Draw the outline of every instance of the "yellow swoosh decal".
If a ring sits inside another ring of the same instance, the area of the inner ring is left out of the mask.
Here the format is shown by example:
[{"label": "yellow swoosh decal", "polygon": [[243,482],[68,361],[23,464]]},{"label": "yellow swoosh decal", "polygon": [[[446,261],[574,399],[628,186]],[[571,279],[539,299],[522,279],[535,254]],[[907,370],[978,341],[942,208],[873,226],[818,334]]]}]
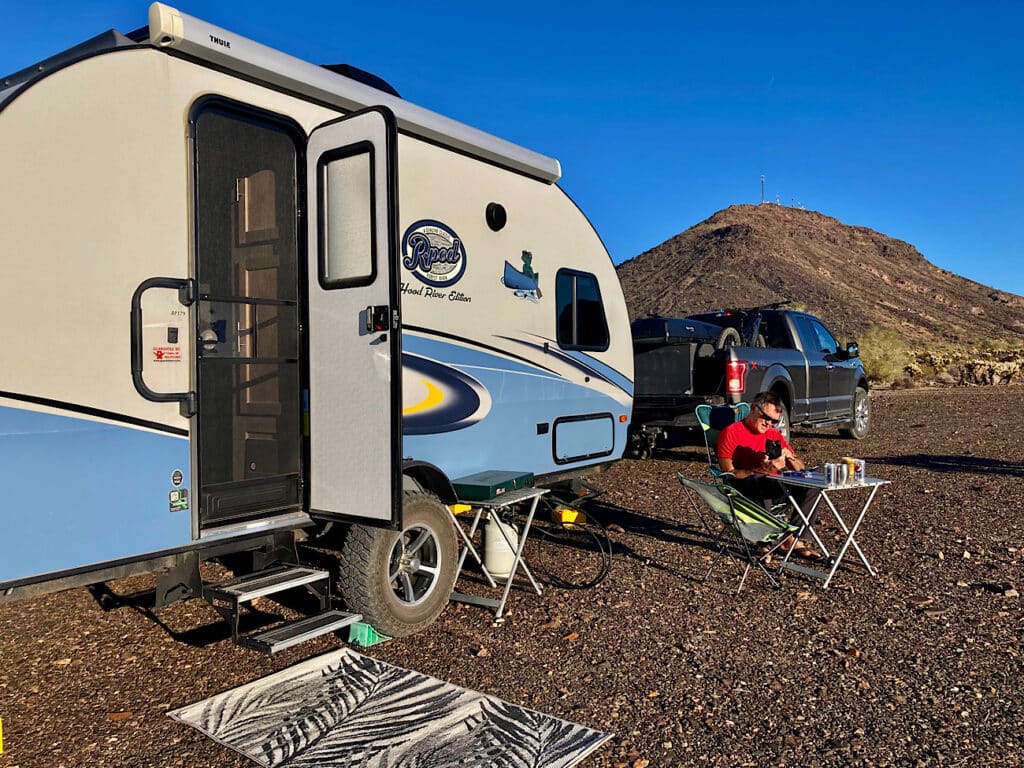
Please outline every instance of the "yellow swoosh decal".
[{"label": "yellow swoosh decal", "polygon": [[420,379],[427,389],[427,396],[420,402],[403,409],[403,415],[413,414],[428,410],[440,404],[443,400],[443,393],[441,389],[426,379]]}]

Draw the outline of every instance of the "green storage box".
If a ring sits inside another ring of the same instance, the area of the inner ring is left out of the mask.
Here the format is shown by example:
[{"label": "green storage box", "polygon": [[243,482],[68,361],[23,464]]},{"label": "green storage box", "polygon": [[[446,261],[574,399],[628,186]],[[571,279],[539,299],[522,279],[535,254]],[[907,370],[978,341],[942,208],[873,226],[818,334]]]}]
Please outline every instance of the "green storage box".
[{"label": "green storage box", "polygon": [[510,491],[534,485],[534,473],[496,470],[488,470],[453,480],[453,487],[460,500],[473,501],[487,500],[498,497]]}]

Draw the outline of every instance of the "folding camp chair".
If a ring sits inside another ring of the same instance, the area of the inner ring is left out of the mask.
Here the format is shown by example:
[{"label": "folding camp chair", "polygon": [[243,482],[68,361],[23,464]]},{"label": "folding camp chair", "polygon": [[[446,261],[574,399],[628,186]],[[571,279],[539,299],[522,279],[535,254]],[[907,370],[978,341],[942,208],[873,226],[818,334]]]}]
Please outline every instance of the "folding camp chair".
[{"label": "folding camp chair", "polygon": [[[756,566],[765,574],[774,587],[779,587],[779,583],[767,566],[767,556],[772,555],[790,535],[795,536],[800,528],[773,515],[729,485],[722,483],[710,484],[692,480],[677,472],[677,477],[687,491],[687,495],[698,517],[718,546],[718,550],[704,578],[708,579],[722,554],[726,554],[739,566],[744,565],[737,594],[741,591],[751,567]],[[710,523],[697,498],[716,514]],[[716,520],[721,525],[713,525]]]},{"label": "folding camp chair", "polygon": [[706,404],[698,405],[695,410],[696,417],[701,426],[704,435],[710,472],[717,481],[723,473],[718,464],[717,453],[717,443],[720,432],[729,425],[744,418],[749,414],[750,408],[749,403],[740,403],[733,405],[720,405],[714,406]]}]

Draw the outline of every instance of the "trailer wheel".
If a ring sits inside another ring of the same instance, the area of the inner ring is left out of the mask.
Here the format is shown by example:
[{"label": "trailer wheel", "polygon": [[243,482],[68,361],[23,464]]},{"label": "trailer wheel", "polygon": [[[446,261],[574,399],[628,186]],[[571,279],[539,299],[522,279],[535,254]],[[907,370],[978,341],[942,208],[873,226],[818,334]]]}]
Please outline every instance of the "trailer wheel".
[{"label": "trailer wheel", "polygon": [[361,613],[364,621],[383,634],[392,637],[402,637],[421,631],[433,622],[447,604],[454,585],[457,551],[455,532],[447,510],[437,498],[428,494],[415,492],[405,494],[403,505],[403,529],[398,531],[359,525],[351,526],[339,553],[338,591],[349,610]]}]

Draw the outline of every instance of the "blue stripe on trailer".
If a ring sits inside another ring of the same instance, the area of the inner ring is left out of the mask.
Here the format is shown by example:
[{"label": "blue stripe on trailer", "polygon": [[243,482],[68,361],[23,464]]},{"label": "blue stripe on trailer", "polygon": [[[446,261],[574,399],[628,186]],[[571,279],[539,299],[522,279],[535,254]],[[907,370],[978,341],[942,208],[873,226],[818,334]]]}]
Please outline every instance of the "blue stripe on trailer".
[{"label": "blue stripe on trailer", "polygon": [[[405,352],[434,357],[437,378],[446,367],[462,376],[470,376],[485,393],[490,407],[480,409],[475,417],[452,426],[440,418],[448,397],[462,394],[456,387],[443,388],[444,397],[433,406],[404,416],[403,453],[437,465],[451,478],[478,471],[480,467],[510,467],[543,475],[620,457],[625,446],[627,423],[617,421],[624,408],[617,400],[590,387],[574,383],[555,374],[484,351],[420,337],[404,338]],[[601,415],[595,421],[562,425],[556,458],[554,427],[555,420]],[[419,403],[405,403],[405,408],[417,408]]]},{"label": "blue stripe on trailer", "polygon": [[[190,507],[181,508],[180,491],[189,488],[189,439],[98,421],[0,406],[0,473],[6,480],[0,491],[5,511],[0,548],[0,583],[141,555],[187,544],[191,542]],[[171,492],[179,491],[178,510],[172,511]],[[180,473],[180,486],[173,484],[176,471]]]}]

